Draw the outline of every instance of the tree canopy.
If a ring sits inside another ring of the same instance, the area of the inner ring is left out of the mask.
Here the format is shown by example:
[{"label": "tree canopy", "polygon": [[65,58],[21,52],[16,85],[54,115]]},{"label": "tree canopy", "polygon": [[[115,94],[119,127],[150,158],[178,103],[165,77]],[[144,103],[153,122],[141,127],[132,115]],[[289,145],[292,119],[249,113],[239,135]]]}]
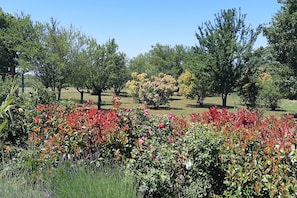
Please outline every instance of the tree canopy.
[{"label": "tree canopy", "polygon": [[214,24],[208,21],[199,26],[196,35],[198,43],[194,48],[195,48],[197,54],[201,53],[205,53],[208,59],[208,66],[212,76],[215,80],[214,87],[214,91],[219,94],[221,94],[222,100],[222,106],[226,107],[227,98],[228,94],[232,92],[236,86],[242,70],[244,66],[245,58],[252,50],[253,45],[256,40],[259,31],[254,31],[250,26],[246,26],[245,21],[246,15],[241,14],[240,10],[232,9],[227,10],[223,10],[219,13],[215,15]]}]

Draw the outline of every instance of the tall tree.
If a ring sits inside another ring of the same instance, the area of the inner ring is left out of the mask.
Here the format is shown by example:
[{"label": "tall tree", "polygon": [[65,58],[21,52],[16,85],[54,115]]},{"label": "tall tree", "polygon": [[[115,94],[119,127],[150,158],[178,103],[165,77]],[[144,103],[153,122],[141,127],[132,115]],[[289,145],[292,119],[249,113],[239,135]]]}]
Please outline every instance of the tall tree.
[{"label": "tall tree", "polygon": [[241,14],[240,10],[232,9],[223,10],[218,14],[215,15],[215,19],[213,25],[209,20],[200,26],[198,26],[198,32],[196,32],[196,37],[199,43],[194,48],[197,54],[203,53],[207,54],[208,60],[208,67],[213,79],[215,79],[213,88],[215,92],[221,95],[222,101],[222,106],[226,108],[227,98],[228,94],[232,92],[236,86],[242,70],[245,64],[245,58],[252,50],[253,45],[256,40],[259,31],[255,31],[249,26],[245,26],[245,21],[246,15]]},{"label": "tall tree", "polygon": [[296,76],[297,74],[297,35],[297,0],[278,0],[278,3],[282,4],[281,8],[273,17],[270,26],[264,29],[264,33],[267,37],[269,43],[273,49],[277,60],[281,63],[287,65],[294,70]]},{"label": "tall tree", "polygon": [[65,84],[69,82],[70,73],[71,69],[71,58],[73,55],[71,49],[72,42],[75,40],[75,36],[73,34],[73,29],[72,25],[69,29],[63,27],[59,27],[57,21],[51,18],[50,23],[46,23],[45,25],[41,25],[42,29],[40,40],[41,45],[40,46],[36,61],[34,70],[36,75],[39,79],[46,87],[50,87],[53,91],[57,90],[58,94],[57,99],[60,100],[61,95],[61,91]]}]

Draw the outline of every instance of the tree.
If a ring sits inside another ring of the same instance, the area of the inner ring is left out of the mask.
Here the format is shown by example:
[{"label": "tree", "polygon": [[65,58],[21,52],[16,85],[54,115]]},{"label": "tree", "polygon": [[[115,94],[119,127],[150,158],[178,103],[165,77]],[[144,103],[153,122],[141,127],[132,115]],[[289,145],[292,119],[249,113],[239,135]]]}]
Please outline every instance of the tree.
[{"label": "tree", "polygon": [[146,54],[140,54],[132,59],[128,61],[128,71],[130,75],[134,72],[139,73],[145,73],[149,76],[152,76],[154,72],[153,70],[153,66],[149,63],[149,53],[144,53]]},{"label": "tree", "polygon": [[267,37],[269,45],[273,48],[276,59],[278,61],[282,64],[287,65],[293,70],[297,77],[297,36],[296,38],[297,32],[297,1],[293,0],[278,0],[278,3],[282,4],[281,8],[273,17],[271,23],[270,21],[270,26],[264,29],[264,35]]},{"label": "tree", "polygon": [[111,72],[109,78],[110,76],[110,81],[115,95],[118,96],[120,95],[122,89],[124,88],[129,76],[128,73],[128,71],[126,65],[126,54],[122,53],[116,53],[116,54],[114,57],[114,62],[115,66]]},{"label": "tree", "polygon": [[58,22],[52,18],[51,19],[50,23],[46,23],[45,25],[41,25],[42,31],[40,35],[40,41],[39,52],[40,53],[36,54],[35,66],[34,70],[37,77],[46,87],[50,87],[53,91],[58,90],[58,95],[57,99],[60,101],[61,91],[65,84],[69,82],[70,73],[71,67],[70,61],[72,56],[71,51],[72,34],[71,27],[69,30],[65,28],[58,26]]},{"label": "tree", "polygon": [[113,72],[117,71],[121,67],[126,67],[121,61],[122,58],[124,58],[123,54],[118,52],[118,46],[115,41],[115,39],[112,39],[105,43],[106,44],[98,45],[97,42],[93,39],[88,48],[88,64],[90,67],[89,73],[90,79],[89,84],[95,91],[98,95],[98,101],[97,103],[98,109],[101,109],[102,100],[101,99],[102,92],[107,89],[112,87],[115,83],[114,84],[115,77],[114,79]]},{"label": "tree", "polygon": [[152,48],[149,53],[149,61],[153,67],[154,75],[158,74],[159,73],[164,73],[172,76],[176,79],[180,76],[183,71],[183,69],[182,65],[186,56],[186,49],[184,46],[180,45],[176,45],[175,47],[171,47],[168,45],[162,45],[158,43],[154,46],[152,46]]},{"label": "tree", "polygon": [[198,102],[201,108],[204,104],[203,102],[205,97],[209,95],[213,92],[212,89],[213,82],[215,81],[210,74],[209,68],[207,67],[208,63],[207,64],[208,59],[206,53],[194,54],[196,53],[192,50],[188,52],[188,56],[185,63],[184,64],[184,68],[188,69],[192,74],[193,76],[193,85],[189,96],[193,97],[191,98],[197,97],[197,104]]},{"label": "tree", "polygon": [[71,50],[72,54],[70,63],[71,65],[70,76],[71,76],[70,80],[70,84],[76,88],[76,89],[80,94],[80,102],[82,105],[84,98],[84,93],[88,91],[87,87],[88,85],[90,70],[88,63],[88,55],[87,50],[90,39],[88,38],[80,32],[75,32],[74,35],[73,41],[71,46]]},{"label": "tree", "polygon": [[16,63],[17,65],[16,57],[17,59],[17,54],[15,50],[13,49],[14,47],[11,40],[12,36],[9,34],[12,23],[14,23],[15,19],[13,16],[2,11],[1,7],[0,10],[0,71],[3,78],[4,78],[7,73],[14,72],[12,69],[14,70]]},{"label": "tree", "polygon": [[198,45],[194,46],[195,53],[199,54],[203,53],[207,54],[208,59],[207,66],[213,79],[215,79],[213,86],[214,92],[220,94],[222,99],[222,106],[226,108],[227,98],[228,94],[232,92],[237,85],[237,83],[245,63],[245,58],[252,50],[253,45],[260,31],[254,31],[250,26],[246,26],[244,21],[246,16],[238,12],[234,9],[229,9],[227,10],[223,10],[215,16],[214,25],[209,21],[198,27],[198,32],[196,32],[196,37],[198,41]]},{"label": "tree", "polygon": [[192,97],[192,94],[195,83],[195,77],[192,73],[187,70],[185,70],[179,77],[177,81],[178,82],[179,92],[182,95],[188,97]]}]

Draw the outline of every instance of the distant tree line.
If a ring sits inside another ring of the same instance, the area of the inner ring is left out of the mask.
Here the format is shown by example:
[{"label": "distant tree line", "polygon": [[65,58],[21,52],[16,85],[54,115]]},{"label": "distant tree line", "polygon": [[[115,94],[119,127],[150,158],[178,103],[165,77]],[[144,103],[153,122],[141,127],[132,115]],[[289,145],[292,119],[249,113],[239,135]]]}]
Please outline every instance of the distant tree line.
[{"label": "distant tree line", "polygon": [[[241,13],[241,9],[232,9],[222,10],[214,16],[213,22],[207,21],[201,24],[195,34],[198,44],[191,46],[178,45],[172,46],[155,43],[148,52],[139,55],[129,60],[124,52],[119,52],[115,39],[111,39],[101,45],[93,38],[87,36],[73,26],[67,27],[61,27],[55,19],[51,18],[49,22],[43,23],[33,21],[26,14],[12,15],[0,10],[0,69],[2,74],[9,71],[11,67],[17,67],[17,72],[21,75],[28,71],[33,71],[37,79],[46,87],[57,92],[57,100],[61,98],[61,90],[65,87],[74,86],[81,95],[81,102],[83,102],[84,94],[90,90],[98,95],[98,108],[101,108],[101,93],[108,89],[112,89],[117,96],[128,82],[127,89],[138,101],[152,104],[156,103],[154,96],[162,95],[160,91],[166,87],[158,84],[170,82],[174,84],[171,88],[166,97],[172,96],[172,90],[177,91],[181,94],[196,99],[202,107],[205,96],[220,95],[222,99],[222,106],[226,108],[228,95],[233,92],[237,92],[246,106],[250,108],[263,107],[277,108],[279,99],[284,98],[297,99],[297,93],[296,79],[297,75],[297,13],[297,2],[290,0],[277,0],[282,5],[280,9],[273,17],[269,25],[261,25],[255,28],[245,24],[246,15]],[[269,46],[253,49],[257,36],[261,33],[266,36]],[[136,75],[146,75],[145,83],[132,84]],[[157,105],[158,106],[168,102],[167,98],[161,98]]]}]

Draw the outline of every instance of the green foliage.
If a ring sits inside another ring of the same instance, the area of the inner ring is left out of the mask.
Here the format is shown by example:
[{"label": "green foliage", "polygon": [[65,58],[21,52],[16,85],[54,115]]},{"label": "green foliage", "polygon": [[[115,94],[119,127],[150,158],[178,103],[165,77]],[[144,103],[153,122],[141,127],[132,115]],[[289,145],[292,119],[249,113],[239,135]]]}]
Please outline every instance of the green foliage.
[{"label": "green foliage", "polygon": [[245,58],[252,50],[253,45],[259,32],[255,32],[250,26],[246,26],[244,22],[245,16],[233,9],[226,10],[223,10],[215,16],[214,25],[209,21],[198,27],[198,32],[195,34],[199,44],[195,46],[195,50],[198,55],[205,54],[207,59],[207,66],[212,77],[215,80],[212,86],[215,93],[221,94],[222,98],[222,106],[226,108],[226,102],[228,94],[233,91],[244,67]]},{"label": "green foliage", "polygon": [[258,104],[263,107],[271,108],[271,110],[275,110],[278,106],[278,103],[279,101],[282,97],[282,95],[279,90],[277,85],[276,85],[272,79],[266,79],[268,80],[263,80],[259,82],[259,89],[260,87],[259,94],[257,100],[258,100]]},{"label": "green foliage", "polygon": [[297,60],[296,56],[297,52],[297,37],[296,39],[297,31],[297,2],[292,0],[279,0],[278,2],[282,5],[280,10],[274,15],[272,19],[269,27],[265,28],[264,32],[267,37],[269,43],[272,47],[274,51],[277,61],[283,64],[287,65],[294,70],[296,76],[297,69],[296,64],[297,66]]},{"label": "green foliage", "polygon": [[182,118],[176,117],[170,114],[168,116],[151,116],[147,113],[143,114],[144,119],[138,120],[142,123],[141,127],[136,127],[134,130],[139,136],[135,146],[132,151],[132,157],[129,161],[128,167],[139,183],[139,189],[144,195],[144,197],[206,197],[210,196],[214,193],[219,193],[222,186],[222,181],[223,175],[220,168],[219,157],[218,159],[220,141],[212,132],[202,126],[196,125],[189,128],[186,120]]},{"label": "green foliage", "polygon": [[162,45],[158,43],[156,45],[152,46],[152,48],[149,52],[149,63],[152,64],[153,71],[152,75],[156,75],[159,73],[164,73],[172,76],[176,79],[180,76],[183,71],[183,67],[182,66],[183,62],[185,62],[187,52],[186,48],[182,45],[177,45],[173,47],[171,47],[167,45]]},{"label": "green foliage", "polygon": [[296,121],[290,116],[285,116],[277,118],[273,115],[262,119],[261,112],[257,111],[248,111],[244,109],[234,112],[229,112],[225,109],[220,111],[218,108],[212,108],[208,111],[201,114],[195,114],[191,115],[193,122],[198,122],[206,125],[213,130],[220,132],[221,136],[223,140],[220,159],[225,170],[225,176],[224,183],[227,187],[224,191],[224,197],[296,197],[297,178],[296,177]]},{"label": "green foliage", "polygon": [[[90,67],[89,80],[89,87],[95,91],[98,96],[98,101],[97,105],[99,110],[101,107],[101,93],[105,90],[109,88],[115,88],[119,90],[123,86],[123,81],[116,78],[121,76],[122,71],[124,75],[125,69],[124,70],[125,64],[125,54],[118,52],[118,46],[115,41],[115,39],[112,39],[104,44],[98,45],[95,40],[92,40],[87,50],[88,56],[88,66]],[[116,81],[120,82],[118,85]]]},{"label": "green foliage", "polygon": [[157,76],[153,76],[148,80],[144,83],[140,85],[139,92],[139,99],[146,104],[155,108],[159,108],[160,105],[165,105],[169,103],[169,99],[177,89],[176,85],[177,83],[175,79],[172,76],[161,73]]}]

